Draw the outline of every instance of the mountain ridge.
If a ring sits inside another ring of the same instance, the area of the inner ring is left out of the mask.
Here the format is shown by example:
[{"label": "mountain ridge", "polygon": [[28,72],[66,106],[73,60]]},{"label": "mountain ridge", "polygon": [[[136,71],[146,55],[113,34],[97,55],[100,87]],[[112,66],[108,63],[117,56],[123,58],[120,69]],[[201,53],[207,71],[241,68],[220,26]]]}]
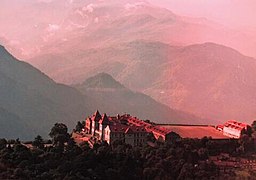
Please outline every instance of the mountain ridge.
[{"label": "mountain ridge", "polygon": [[[75,46],[78,49],[84,50],[88,48],[103,47],[107,44],[118,44],[126,42],[130,40],[143,39],[155,41],[161,41],[169,44],[186,46],[191,44],[208,42],[211,41],[220,44],[224,44],[239,50],[245,54],[255,57],[254,47],[255,41],[255,35],[248,30],[244,31],[237,29],[231,29],[220,24],[210,21],[205,18],[196,18],[183,16],[175,14],[169,9],[158,7],[146,2],[128,1],[117,2],[95,1],[78,1],[70,3],[61,1],[54,0],[48,3],[27,1],[25,4],[20,2],[15,2],[15,13],[19,15],[15,19],[9,18],[8,20],[2,19],[4,25],[0,27],[5,45],[9,47],[16,56],[22,59],[31,59],[29,62],[34,63],[31,58],[37,56],[50,53],[57,53],[65,51]],[[13,12],[8,9],[12,9],[8,3],[3,3],[0,8],[7,17],[14,17]],[[26,21],[32,16],[37,18]],[[25,35],[30,33],[30,37]]]},{"label": "mountain ridge", "polygon": [[[73,86],[79,90],[79,91],[87,96],[94,105],[93,109],[98,109],[102,112],[107,112],[105,113],[112,114],[129,113],[142,119],[149,119],[155,122],[160,123],[166,123],[171,122],[188,124],[192,122],[196,124],[204,124],[205,119],[201,119],[191,114],[181,111],[174,109],[169,108],[169,107],[158,102],[149,96],[139,92],[133,91],[122,85],[117,81],[110,75],[106,73],[100,73],[88,78],[89,80],[93,79],[96,83],[97,82],[102,79],[102,75],[110,77],[112,83],[109,82],[109,78],[107,81],[111,84],[115,83],[114,84],[118,83],[120,85],[117,87],[111,87],[107,84],[106,86],[102,86],[103,82],[100,87],[92,87],[85,83],[76,85]],[[213,124],[218,122],[211,121]],[[121,108],[124,111],[119,112]]]},{"label": "mountain ridge", "polygon": [[[29,136],[25,134],[20,134],[20,138],[31,138],[39,134],[46,138],[49,132],[44,132],[57,122],[64,122],[70,127],[74,126],[75,120],[83,117],[88,109],[84,101],[81,97],[78,91],[70,87],[64,85],[56,84],[54,81],[32,66],[24,62],[17,60],[5,50],[0,52],[0,94],[1,92],[0,101],[0,107],[5,110],[3,117],[10,117],[9,121],[1,118],[1,122],[5,122],[6,127],[6,123],[19,124],[21,119],[22,124],[26,124],[24,132],[29,131]],[[0,129],[5,135],[7,137],[14,137],[18,127],[12,126],[14,129],[11,131],[7,129],[2,129],[4,126]]]},{"label": "mountain ridge", "polygon": [[[137,40],[106,48],[98,48],[85,51],[82,57],[73,56],[74,64],[79,63],[79,67],[73,66],[72,68],[68,60],[62,63],[63,67],[67,66],[70,67],[59,74],[45,70],[45,72],[55,79],[59,79],[69,72],[73,72],[72,82],[80,82],[87,77],[92,76],[103,71],[109,73],[120,82],[130,89],[141,92],[151,96],[158,101],[169,106],[169,107],[191,113],[203,118],[210,119],[221,120],[236,119],[249,122],[254,118],[254,111],[252,108],[255,104],[250,98],[254,99],[253,90],[256,75],[254,72],[256,68],[255,65],[256,60],[250,57],[244,55],[232,48],[214,43],[210,42],[208,43],[185,46],[173,46],[164,43],[141,40]],[[69,54],[62,55],[69,59]],[[65,78],[65,83],[69,83],[68,78]],[[199,94],[202,90],[204,98]],[[242,101],[239,105],[238,99]],[[211,106],[208,110],[206,106]]]},{"label": "mountain ridge", "polygon": [[[32,66],[24,62],[18,60],[6,52],[0,52],[0,130],[0,135],[9,138],[13,138],[18,137],[24,140],[30,140],[39,134],[45,138],[48,136],[48,130],[57,122],[65,123],[71,130],[74,127],[77,121],[82,120],[96,109],[101,109],[108,113],[118,113],[129,112],[141,118],[149,119],[158,122],[178,123],[190,121],[192,119],[199,122],[199,119],[189,114],[171,109],[164,105],[156,101],[148,96],[141,93],[135,93],[124,87],[109,75],[104,72],[97,76],[95,81],[89,81],[90,85],[86,92],[61,84],[56,83],[40,71],[36,69]],[[114,89],[114,91],[104,91],[104,89]],[[160,113],[159,116],[156,112]]]},{"label": "mountain ridge", "polygon": [[104,88],[117,89],[121,89],[125,88],[122,84],[117,81],[110,75],[104,72],[100,73],[98,73],[98,74],[90,78],[87,79],[80,85],[87,88]]}]

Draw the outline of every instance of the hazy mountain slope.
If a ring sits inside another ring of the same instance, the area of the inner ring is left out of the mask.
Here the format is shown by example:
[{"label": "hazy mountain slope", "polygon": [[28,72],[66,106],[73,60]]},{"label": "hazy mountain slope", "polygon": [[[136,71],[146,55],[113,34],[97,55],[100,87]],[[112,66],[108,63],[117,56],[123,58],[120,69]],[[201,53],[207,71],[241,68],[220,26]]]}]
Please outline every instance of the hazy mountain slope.
[{"label": "hazy mountain slope", "polygon": [[[26,121],[18,117],[17,115],[10,113],[4,109],[0,107],[0,125],[1,129],[0,133],[0,137],[6,137],[14,139],[21,137],[25,139],[31,138],[31,136],[27,130],[27,126]],[[34,133],[36,133],[31,130],[30,132],[34,134]]]},{"label": "hazy mountain slope", "polygon": [[[38,63],[37,66],[44,72],[49,75],[54,79],[57,79],[65,83],[72,84],[79,83],[90,76],[95,75],[100,72],[106,72],[112,75],[125,84],[134,89],[138,85],[145,89],[145,84],[149,84],[146,87],[151,85],[151,81],[159,75],[158,71],[155,71],[159,65],[167,61],[166,57],[176,52],[177,47],[170,48],[170,46],[159,42],[137,41],[126,43],[116,46],[112,46],[105,48],[99,48],[86,50],[79,53],[74,53],[64,52],[60,54],[52,55],[47,55],[36,58]],[[129,77],[129,82],[123,81],[125,77]],[[144,73],[148,75],[146,79]]]},{"label": "hazy mountain slope", "polygon": [[[206,121],[190,114],[180,111],[174,110],[165,105],[161,104],[150,97],[142,93],[132,91],[125,87],[121,84],[115,80],[108,74],[104,73],[100,73],[95,76],[88,78],[84,83],[74,86],[78,89],[89,98],[89,100],[93,106],[94,109],[98,109],[102,112],[107,112],[107,113],[115,115],[115,114],[128,113],[138,117],[142,119],[149,119],[155,122],[162,123],[175,123],[198,124],[204,124]],[[212,121],[208,123],[216,123],[216,121]]]},{"label": "hazy mountain slope", "polygon": [[173,110],[159,103],[148,96],[141,93],[134,93],[116,81],[110,76],[104,73],[88,79],[81,85],[77,87],[82,93],[74,88],[59,84],[57,84],[41,72],[25,62],[19,61],[6,51],[4,47],[0,46],[0,133],[0,137],[12,138],[31,139],[38,134],[47,137],[50,128],[57,122],[62,122],[67,124],[71,130],[75,125],[76,121],[84,119],[85,116],[91,113],[97,108],[104,112],[114,114],[127,112],[144,119],[149,119],[157,122],[180,123],[204,123],[204,121],[192,115],[179,111]]},{"label": "hazy mountain slope", "polygon": [[8,49],[18,57],[29,60],[30,57],[51,53],[58,53],[68,51],[81,50],[98,47],[103,47],[110,44],[119,44],[129,41],[141,39],[153,41],[159,41],[174,45],[187,45],[196,43],[213,42],[226,45],[237,49],[245,54],[256,57],[254,49],[255,43],[255,34],[246,29],[231,29],[203,18],[192,18],[174,14],[169,10],[152,5],[142,0],[138,1],[134,0],[114,0],[108,1],[94,0],[54,0],[48,1],[36,0],[14,0],[11,2],[7,0],[0,1],[0,36],[4,37],[7,41],[4,42]]},{"label": "hazy mountain slope", "polygon": [[[0,131],[8,137],[13,137],[19,134],[21,138],[27,138],[29,134],[30,138],[38,134],[45,136],[47,135],[49,130],[55,122],[64,122],[71,128],[74,126],[77,120],[82,119],[87,110],[83,97],[77,90],[63,85],[57,84],[35,68],[28,64],[17,60],[12,56],[1,46],[0,51],[0,107],[4,109],[3,119],[6,116],[11,122],[1,119],[1,123],[5,125],[0,127]],[[17,126],[11,126],[15,129],[5,129],[5,127],[9,125],[5,123],[13,124],[17,122]],[[20,133],[25,131],[30,133],[27,134],[22,134]],[[22,124],[24,128],[20,128],[19,124]],[[14,113],[17,117],[15,119]]]},{"label": "hazy mountain slope", "polygon": [[250,123],[255,117],[256,110],[255,109],[256,102],[254,100],[256,97],[255,91],[256,85],[256,60],[245,56],[230,48],[211,43],[204,44],[188,46],[177,51],[177,54],[173,55],[169,60],[164,71],[159,78],[152,86],[144,91],[155,98],[169,105],[188,112],[192,112],[201,117],[205,117],[224,120],[231,119],[238,119]]},{"label": "hazy mountain slope", "polygon": [[[249,122],[255,117],[254,103],[255,95],[254,91],[256,79],[256,60],[245,56],[233,49],[212,43],[208,43],[188,46],[184,47],[175,47],[159,42],[135,41],[116,46],[105,48],[90,49],[80,54],[62,54],[66,59],[61,65],[57,63],[51,71],[47,71],[46,65],[51,62],[46,61],[44,66],[41,61],[44,70],[57,80],[61,78],[66,82],[82,82],[85,78],[103,71],[112,75],[129,88],[142,92],[149,95],[158,101],[168,105],[169,107],[192,113],[204,118],[224,121],[231,118],[238,119]],[[56,70],[61,69],[61,71]]]}]

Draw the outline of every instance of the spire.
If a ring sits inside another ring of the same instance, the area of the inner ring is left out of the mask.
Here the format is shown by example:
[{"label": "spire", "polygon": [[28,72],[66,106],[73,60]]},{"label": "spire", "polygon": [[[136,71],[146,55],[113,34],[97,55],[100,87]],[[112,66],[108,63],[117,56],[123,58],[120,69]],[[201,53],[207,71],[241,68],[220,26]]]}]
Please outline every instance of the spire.
[{"label": "spire", "polygon": [[109,120],[106,114],[107,113],[104,113],[101,120],[100,121],[101,124],[109,124]]},{"label": "spire", "polygon": [[95,121],[98,121],[102,118],[101,115],[98,110],[94,113],[93,118]]},{"label": "spire", "polygon": [[94,114],[94,116],[96,116],[100,115],[99,111],[97,110],[99,109],[97,109]]}]

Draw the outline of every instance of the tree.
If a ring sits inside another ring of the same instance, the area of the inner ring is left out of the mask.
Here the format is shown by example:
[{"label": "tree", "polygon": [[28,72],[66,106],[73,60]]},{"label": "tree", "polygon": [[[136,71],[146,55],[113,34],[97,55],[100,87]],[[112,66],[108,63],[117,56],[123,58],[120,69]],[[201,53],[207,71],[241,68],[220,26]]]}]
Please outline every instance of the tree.
[{"label": "tree", "polygon": [[255,130],[256,132],[256,120],[254,121],[253,122],[251,126],[254,132]]},{"label": "tree", "polygon": [[7,140],[5,139],[0,139],[0,150],[5,148],[7,145]]},{"label": "tree", "polygon": [[64,147],[64,143],[68,142],[69,138],[70,140],[70,135],[68,133],[68,129],[66,125],[62,123],[56,123],[52,129],[51,130],[49,134],[49,135],[53,140],[53,145],[57,146],[58,147]]},{"label": "tree", "polygon": [[42,137],[39,135],[38,136],[37,135],[32,143],[32,146],[37,148],[42,149],[44,148],[44,145]]},{"label": "tree", "polygon": [[242,130],[241,134],[243,135],[244,134],[248,135],[250,138],[253,132],[253,128],[251,126],[247,126],[247,128]]},{"label": "tree", "polygon": [[188,163],[184,164],[177,179],[194,179],[194,169],[192,164],[191,164]]}]

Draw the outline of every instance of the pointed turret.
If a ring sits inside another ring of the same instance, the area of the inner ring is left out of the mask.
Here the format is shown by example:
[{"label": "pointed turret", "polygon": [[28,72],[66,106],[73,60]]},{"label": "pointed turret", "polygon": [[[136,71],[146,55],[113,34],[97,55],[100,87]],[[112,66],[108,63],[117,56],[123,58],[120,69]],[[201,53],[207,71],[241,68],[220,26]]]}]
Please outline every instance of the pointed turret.
[{"label": "pointed turret", "polygon": [[105,112],[102,117],[102,118],[99,123],[102,124],[106,125],[109,124],[109,119],[106,114]]},{"label": "pointed turret", "polygon": [[94,113],[94,114],[92,118],[93,121],[99,121],[102,117],[98,110]]}]

